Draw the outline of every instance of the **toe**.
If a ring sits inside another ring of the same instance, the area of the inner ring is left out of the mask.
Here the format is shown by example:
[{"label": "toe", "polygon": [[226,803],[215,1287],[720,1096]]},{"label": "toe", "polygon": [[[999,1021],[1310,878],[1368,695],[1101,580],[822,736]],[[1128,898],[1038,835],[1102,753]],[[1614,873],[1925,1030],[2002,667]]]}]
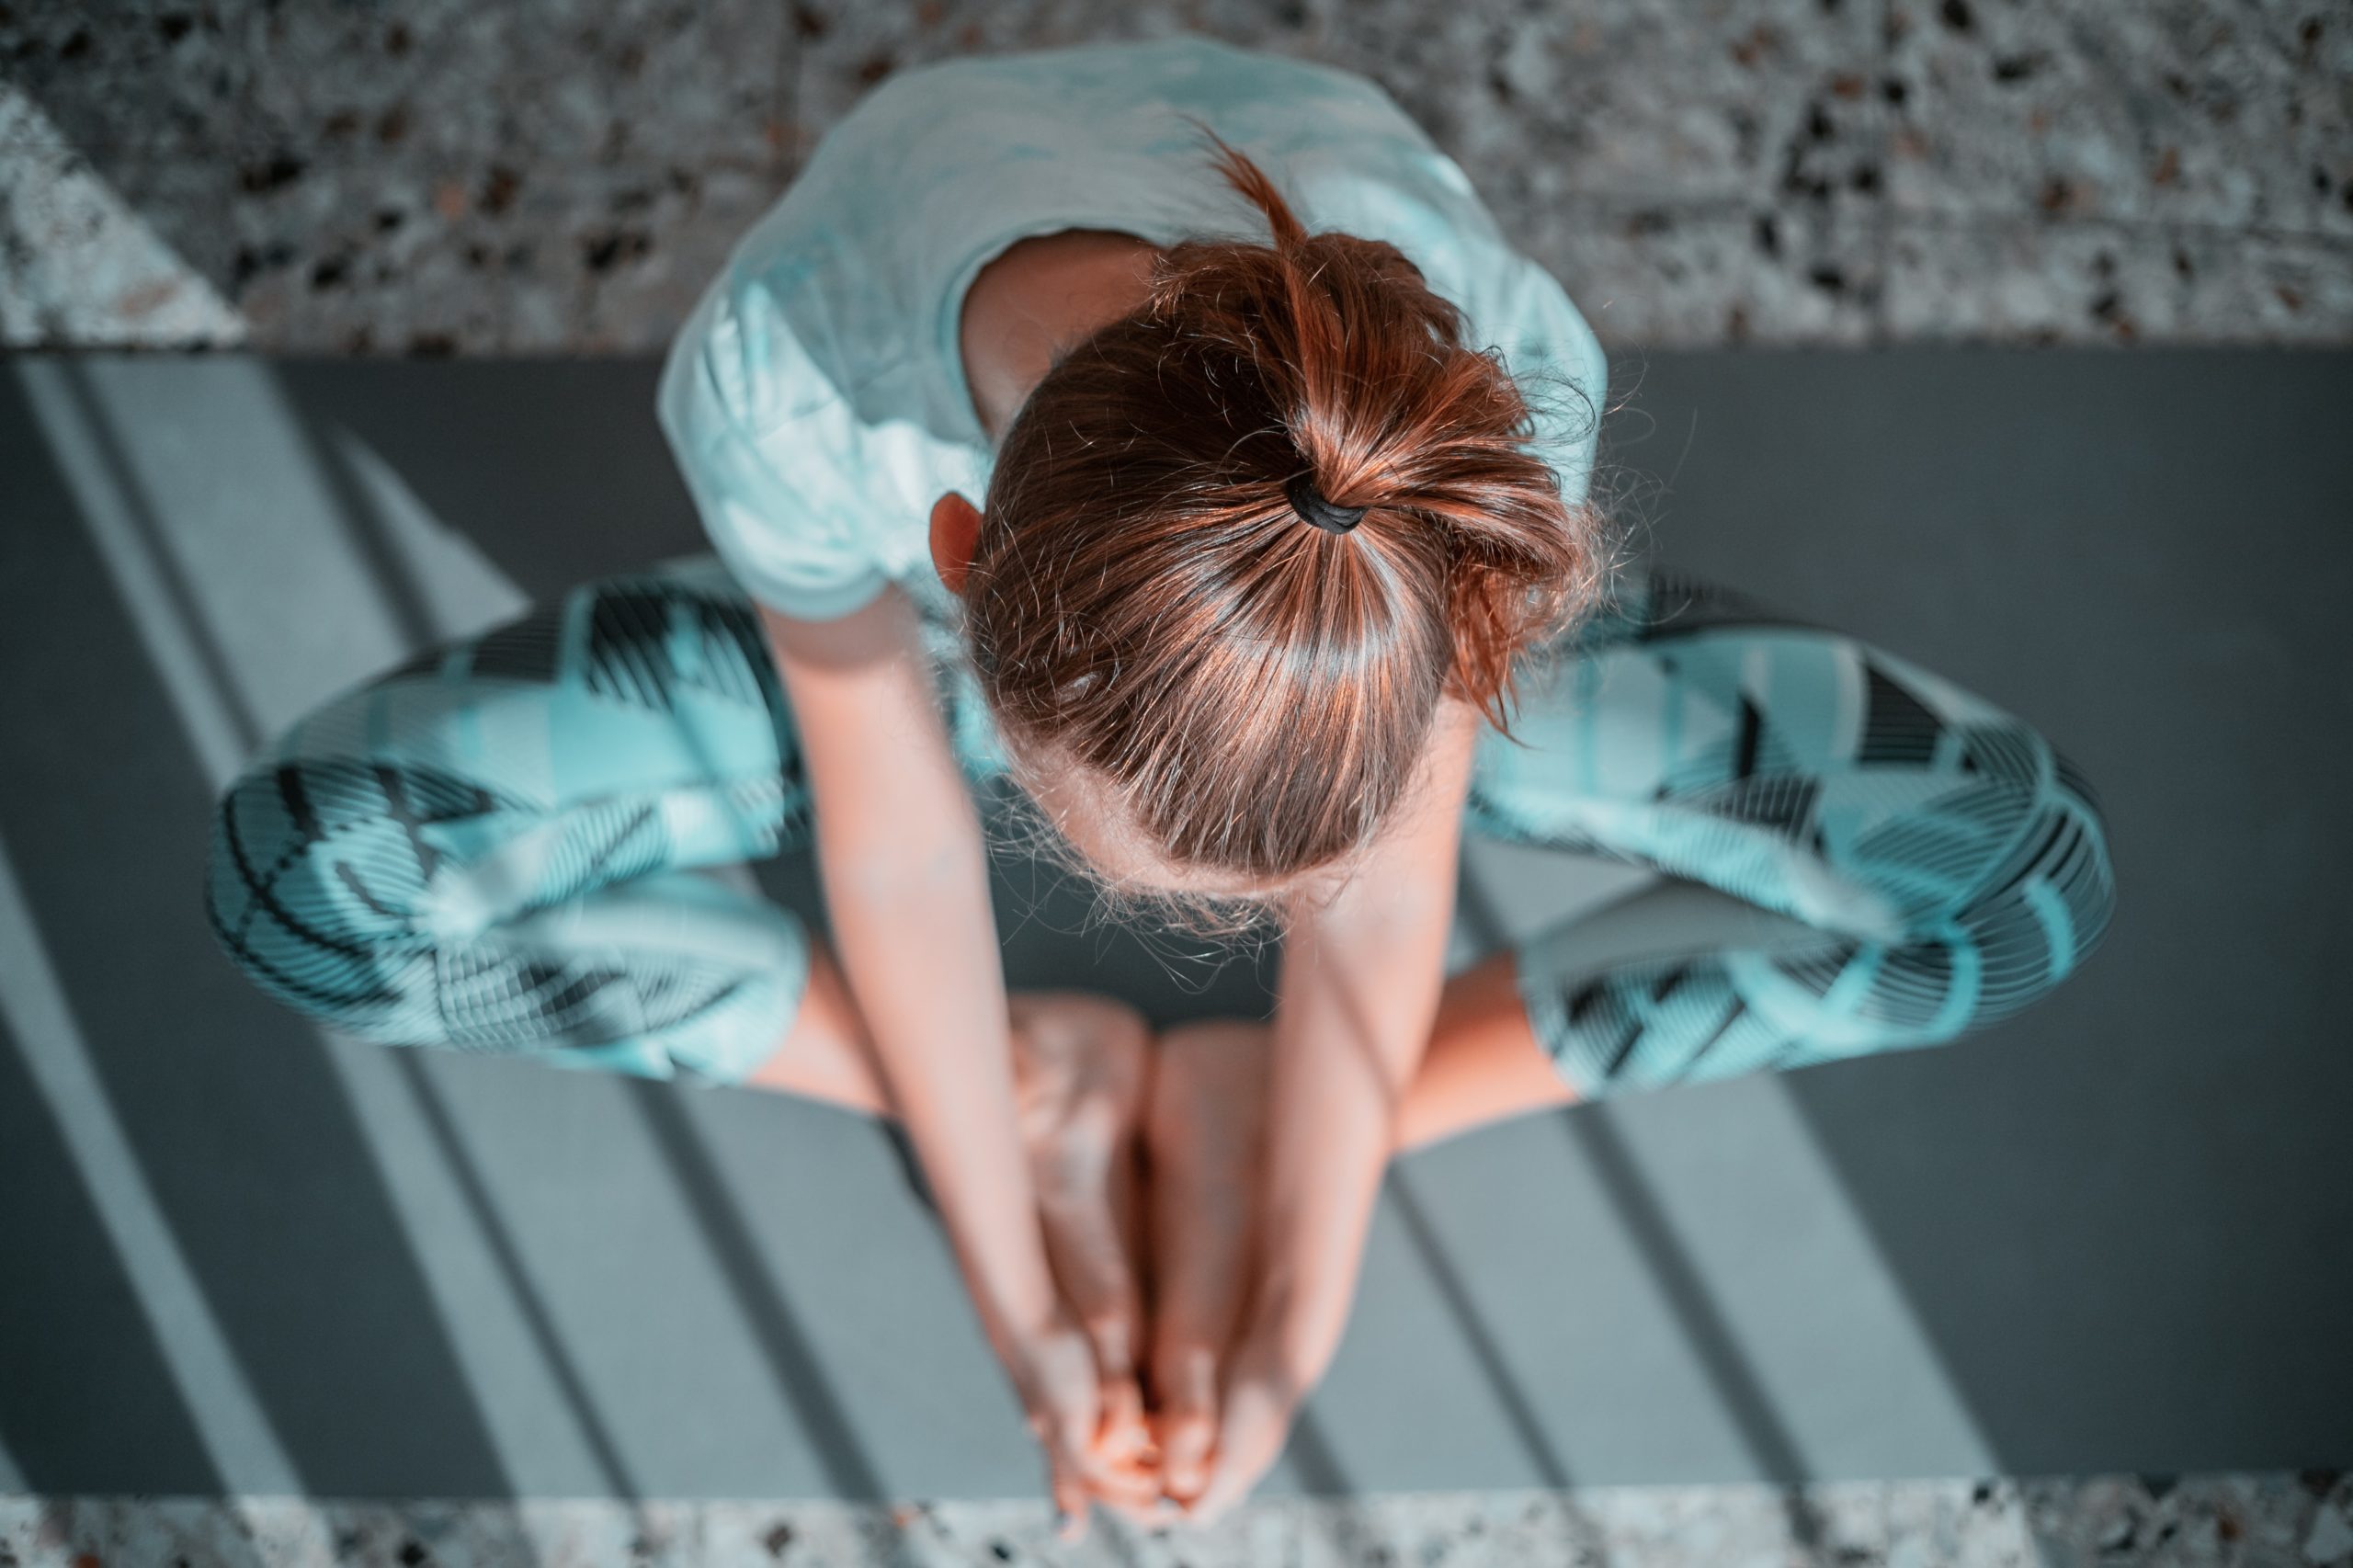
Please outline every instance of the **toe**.
[{"label": "toe", "polygon": [[1115,1462],[1156,1462],[1156,1449],[1139,1384],[1133,1376],[1108,1374],[1101,1392],[1098,1453]]},{"label": "toe", "polygon": [[1190,1502],[1206,1483],[1208,1461],[1214,1438],[1214,1422],[1206,1412],[1174,1413],[1164,1419],[1162,1432],[1164,1487],[1169,1496],[1183,1502]]},{"label": "toe", "polygon": [[1218,1367],[1216,1355],[1204,1344],[1166,1342],[1155,1347],[1153,1364],[1153,1383],[1157,1401],[1153,1425],[1159,1450],[1165,1488],[1170,1496],[1188,1501],[1205,1483],[1208,1458],[1214,1444]]}]

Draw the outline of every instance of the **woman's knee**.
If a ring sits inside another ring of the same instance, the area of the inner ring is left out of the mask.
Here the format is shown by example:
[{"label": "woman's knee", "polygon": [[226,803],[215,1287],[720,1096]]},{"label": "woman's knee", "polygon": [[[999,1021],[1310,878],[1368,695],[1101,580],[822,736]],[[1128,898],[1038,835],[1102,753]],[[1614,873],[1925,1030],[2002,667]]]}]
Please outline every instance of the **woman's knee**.
[{"label": "woman's knee", "polygon": [[249,769],[220,798],[212,821],[205,893],[209,921],[228,958],[262,988],[306,1014],[361,1035],[396,1027],[408,999],[404,981],[431,956],[421,950],[410,915],[423,875],[392,814],[362,807],[363,799],[382,800],[385,786],[358,766],[270,763]]},{"label": "woman's knee", "polygon": [[[585,896],[525,908],[494,910],[478,929],[449,926],[450,900],[432,894],[441,855],[391,802],[404,794],[400,778],[362,779],[376,769],[314,764],[277,764],[253,769],[226,792],[216,810],[205,893],[211,927],[229,959],[265,992],[322,1024],[380,1044],[454,1048],[635,1075],[734,1082],[750,1076],[784,1034],[805,985],[809,943],[800,920],[759,896],[687,871],[662,871],[598,888]],[[437,885],[461,883],[452,867]]]},{"label": "woman's knee", "polygon": [[2007,1016],[2040,997],[2072,975],[2101,943],[2113,917],[2116,892],[2104,818],[2088,783],[2065,759],[2054,757],[2053,776],[2037,796],[2020,829],[2017,851],[2003,863],[1958,919],[1976,968],[1982,998],[1976,1016],[1980,1022]]}]

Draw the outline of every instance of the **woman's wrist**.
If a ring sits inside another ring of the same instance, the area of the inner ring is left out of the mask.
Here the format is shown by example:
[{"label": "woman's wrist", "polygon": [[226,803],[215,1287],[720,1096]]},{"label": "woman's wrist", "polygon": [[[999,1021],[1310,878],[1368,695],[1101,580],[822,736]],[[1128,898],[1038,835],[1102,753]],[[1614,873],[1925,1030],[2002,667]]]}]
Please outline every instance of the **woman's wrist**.
[{"label": "woman's wrist", "polygon": [[958,1267],[989,1340],[1000,1347],[1040,1333],[1052,1323],[1059,1301],[1026,1172],[1011,1173],[992,1183],[969,1159],[959,1163],[952,1178],[926,1167]]},{"label": "woman's wrist", "polygon": [[965,1093],[952,1105],[936,1093],[936,1084],[902,1097],[902,1124],[927,1184],[967,1291],[991,1343],[999,1346],[1032,1335],[1051,1324],[1058,1301],[1009,1082],[993,1082],[986,1074],[961,1085]]},{"label": "woman's wrist", "polygon": [[1277,1352],[1280,1367],[1303,1386],[1315,1382],[1336,1350],[1350,1312],[1360,1271],[1363,1246],[1394,1143],[1392,1117],[1380,1096],[1361,1094],[1359,1083],[1346,1074],[1302,1074],[1307,1052],[1279,1069],[1273,1108],[1279,1117],[1298,1107],[1299,1136],[1271,1152],[1265,1174],[1263,1223],[1258,1233],[1252,1316],[1253,1338]]},{"label": "woman's wrist", "polygon": [[1269,1350],[1275,1362],[1303,1387],[1316,1381],[1339,1349],[1365,1257],[1365,1237],[1379,1188],[1379,1165],[1361,1192],[1347,1191],[1346,1203],[1297,1211],[1297,1227],[1269,1227],[1260,1235],[1259,1280],[1249,1314],[1249,1339]]},{"label": "woman's wrist", "polygon": [[1334,1304],[1327,1293],[1320,1296],[1280,1290],[1259,1296],[1239,1337],[1227,1378],[1229,1389],[1245,1381],[1277,1392],[1286,1404],[1295,1403],[1318,1383],[1336,1354],[1349,1305],[1345,1298]]},{"label": "woman's wrist", "polygon": [[1054,1325],[1060,1307],[1040,1244],[1035,1269],[997,1260],[988,1264],[967,1263],[963,1270],[966,1285],[991,1343],[1000,1348],[1031,1339]]}]

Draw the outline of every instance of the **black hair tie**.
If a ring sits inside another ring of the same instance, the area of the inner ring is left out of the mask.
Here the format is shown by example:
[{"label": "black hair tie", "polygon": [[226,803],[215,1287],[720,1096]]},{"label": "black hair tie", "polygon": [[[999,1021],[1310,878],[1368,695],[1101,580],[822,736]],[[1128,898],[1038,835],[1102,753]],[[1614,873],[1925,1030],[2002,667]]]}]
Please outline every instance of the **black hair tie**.
[{"label": "black hair tie", "polygon": [[1315,490],[1312,474],[1302,472],[1287,483],[1286,492],[1292,507],[1302,519],[1323,531],[1337,535],[1347,534],[1356,527],[1369,508],[1338,506],[1327,500]]}]

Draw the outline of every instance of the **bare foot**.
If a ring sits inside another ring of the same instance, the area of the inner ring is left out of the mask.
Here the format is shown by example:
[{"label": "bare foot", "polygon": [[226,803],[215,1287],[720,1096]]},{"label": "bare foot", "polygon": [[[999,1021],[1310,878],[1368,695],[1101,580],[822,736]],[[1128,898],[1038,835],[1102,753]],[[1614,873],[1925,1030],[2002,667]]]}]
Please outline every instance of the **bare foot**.
[{"label": "bare foot", "polygon": [[1095,1343],[1106,1397],[1096,1449],[1104,1462],[1135,1476],[1137,1496],[1157,1496],[1156,1456],[1142,1407],[1137,1364],[1144,1336],[1142,1203],[1137,1160],[1150,1066],[1150,1030],[1140,1014],[1108,998],[1074,993],[1023,993],[1009,997],[1017,1104],[1049,1259],[1066,1299]]},{"label": "bare foot", "polygon": [[1206,1482],[1206,1460],[1214,1440],[1217,1378],[1245,1306],[1263,1170],[1271,1031],[1262,1024],[1217,1019],[1169,1029],[1158,1041],[1144,1122],[1154,1302],[1148,1364],[1165,1490],[1170,1497],[1188,1503]]}]

